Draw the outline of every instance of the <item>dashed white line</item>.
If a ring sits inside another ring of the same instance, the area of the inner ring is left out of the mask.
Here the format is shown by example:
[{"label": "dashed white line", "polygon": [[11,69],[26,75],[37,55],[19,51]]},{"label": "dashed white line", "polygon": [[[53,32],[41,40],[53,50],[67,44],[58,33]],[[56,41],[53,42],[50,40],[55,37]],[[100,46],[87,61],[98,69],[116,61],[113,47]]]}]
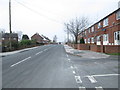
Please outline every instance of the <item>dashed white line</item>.
[{"label": "dashed white line", "polygon": [[34,55],[37,55],[43,52],[43,51],[39,52]]},{"label": "dashed white line", "polygon": [[10,66],[11,67],[13,67],[27,60],[31,58],[32,57],[30,57],[23,59],[23,60],[16,63]]},{"label": "dashed white line", "polygon": [[97,90],[103,90],[103,89],[100,85],[99,87],[95,87],[96,89]]},{"label": "dashed white line", "polygon": [[79,87],[79,90],[86,90],[86,88],[84,87]]},{"label": "dashed white line", "polygon": [[77,83],[82,83],[82,81],[80,77],[81,76],[75,76],[75,79]]},{"label": "dashed white line", "polygon": [[96,83],[97,82],[93,76],[87,76],[88,78],[91,82],[92,83]]}]

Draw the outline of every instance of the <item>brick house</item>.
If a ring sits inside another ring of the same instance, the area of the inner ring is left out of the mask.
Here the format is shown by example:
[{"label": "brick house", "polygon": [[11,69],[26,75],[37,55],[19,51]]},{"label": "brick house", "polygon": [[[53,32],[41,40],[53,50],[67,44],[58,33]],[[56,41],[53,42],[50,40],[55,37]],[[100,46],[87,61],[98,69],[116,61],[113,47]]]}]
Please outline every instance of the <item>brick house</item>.
[{"label": "brick house", "polygon": [[43,43],[43,37],[38,34],[40,33],[35,33],[31,38],[31,40],[35,40],[36,42],[36,43],[40,44]]},{"label": "brick house", "polygon": [[[80,38],[84,38],[85,44],[93,45],[104,46],[106,45],[107,47],[111,47],[110,46],[115,48],[116,46],[117,50],[119,46],[120,48],[120,8],[116,10],[105,17],[94,24],[92,25],[88,28],[80,33],[79,38],[80,40]],[[94,50],[92,51],[96,51],[98,50]]]},{"label": "brick house", "polygon": [[[2,45],[7,45],[10,40],[10,37],[11,37],[11,42],[18,42],[18,34],[16,33],[10,33],[12,34],[8,33],[2,33],[2,39],[1,37],[2,41]],[[11,35],[11,36],[10,36],[10,35]]]}]

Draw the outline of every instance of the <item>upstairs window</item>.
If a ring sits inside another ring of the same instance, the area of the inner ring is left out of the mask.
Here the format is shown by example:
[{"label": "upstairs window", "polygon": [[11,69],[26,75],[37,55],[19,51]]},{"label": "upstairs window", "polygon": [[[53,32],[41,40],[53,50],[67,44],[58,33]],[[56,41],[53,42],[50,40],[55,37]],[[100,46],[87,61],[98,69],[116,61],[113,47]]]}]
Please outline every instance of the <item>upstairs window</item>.
[{"label": "upstairs window", "polygon": [[119,20],[120,18],[120,9],[116,14],[116,19]]},{"label": "upstairs window", "polygon": [[90,27],[88,30],[89,34],[90,32]]},{"label": "upstairs window", "polygon": [[98,22],[98,29],[102,27],[100,22],[99,24]]},{"label": "upstairs window", "polygon": [[94,25],[91,29],[92,32],[94,32]]},{"label": "upstairs window", "polygon": [[100,41],[100,36],[97,36],[97,41]]},{"label": "upstairs window", "polygon": [[103,20],[103,27],[108,26],[108,18],[107,18]]}]

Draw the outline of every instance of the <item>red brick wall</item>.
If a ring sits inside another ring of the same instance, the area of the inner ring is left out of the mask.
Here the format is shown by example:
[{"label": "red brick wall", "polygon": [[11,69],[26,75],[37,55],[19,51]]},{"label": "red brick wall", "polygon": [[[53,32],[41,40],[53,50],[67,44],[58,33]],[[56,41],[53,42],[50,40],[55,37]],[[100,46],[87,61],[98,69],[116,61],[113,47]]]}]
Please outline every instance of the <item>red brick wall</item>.
[{"label": "red brick wall", "polygon": [[90,50],[90,45],[86,44],[78,44],[77,49],[82,50]]},{"label": "red brick wall", "polygon": [[105,53],[120,53],[120,45],[105,45],[104,47]]},{"label": "red brick wall", "polygon": [[101,52],[101,45],[90,45],[90,50],[93,51],[97,52]]}]

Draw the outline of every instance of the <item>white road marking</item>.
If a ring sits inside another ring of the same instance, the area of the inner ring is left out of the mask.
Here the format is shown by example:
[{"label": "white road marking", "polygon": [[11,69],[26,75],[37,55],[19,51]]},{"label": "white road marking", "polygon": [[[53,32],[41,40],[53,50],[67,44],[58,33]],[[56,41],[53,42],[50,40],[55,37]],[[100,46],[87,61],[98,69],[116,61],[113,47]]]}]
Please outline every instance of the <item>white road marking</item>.
[{"label": "white road marking", "polygon": [[70,59],[67,60],[70,61]]},{"label": "white road marking", "polygon": [[73,69],[73,66],[69,67],[72,69]]},{"label": "white road marking", "polygon": [[73,74],[76,74],[75,70],[74,72],[73,70]]},{"label": "white road marking", "polygon": [[75,79],[77,83],[82,83],[82,81],[80,77],[81,76],[75,76]]},{"label": "white road marking", "polygon": [[97,82],[93,76],[87,76],[88,78],[91,82],[92,83],[96,83]]},{"label": "white road marking", "polygon": [[104,74],[100,75],[90,75],[96,77],[108,76],[116,76],[120,75],[120,74]]},{"label": "white road marking", "polygon": [[46,51],[48,49],[43,50]]},{"label": "white road marking", "polygon": [[14,64],[9,67],[12,67],[16,66],[16,65],[21,63],[31,58],[32,57],[27,57],[29,58],[25,58],[25,59]]},{"label": "white road marking", "polygon": [[68,57],[67,53],[66,56]]},{"label": "white road marking", "polygon": [[34,55],[37,55],[43,52],[43,51],[39,52]]},{"label": "white road marking", "polygon": [[79,87],[79,90],[86,90],[86,88],[84,87]]},{"label": "white road marking", "polygon": [[103,89],[100,85],[99,87],[95,87],[96,89],[97,90],[103,90]]}]

